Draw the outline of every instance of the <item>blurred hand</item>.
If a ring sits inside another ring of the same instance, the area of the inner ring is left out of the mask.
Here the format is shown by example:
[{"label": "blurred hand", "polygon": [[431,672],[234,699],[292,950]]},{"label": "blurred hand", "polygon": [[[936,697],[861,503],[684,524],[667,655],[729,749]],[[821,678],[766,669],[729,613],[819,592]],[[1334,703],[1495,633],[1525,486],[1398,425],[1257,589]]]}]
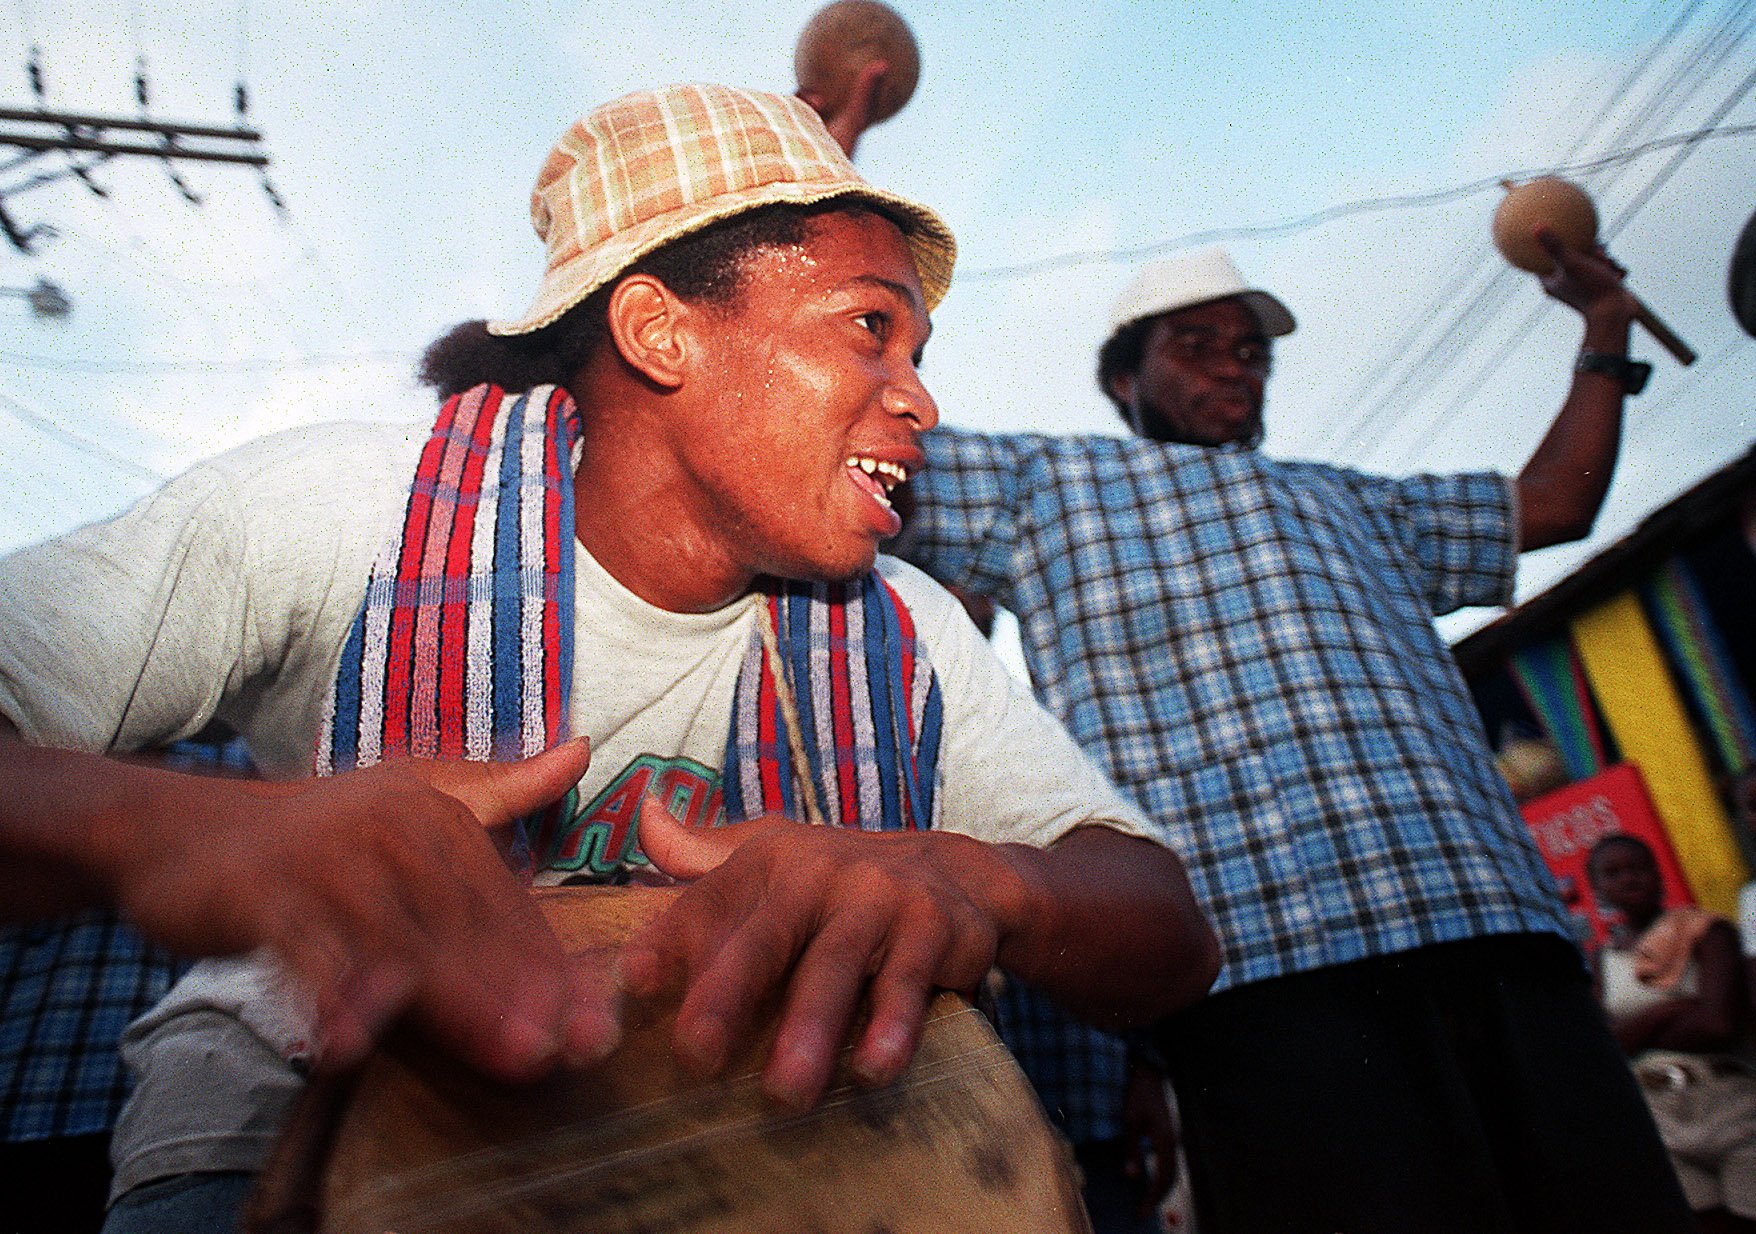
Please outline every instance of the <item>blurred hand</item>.
[{"label": "blurred hand", "polygon": [[1539,280],[1547,294],[1587,316],[1600,314],[1632,319],[1639,308],[1636,298],[1623,286],[1627,271],[1612,259],[1601,244],[1589,250],[1573,249],[1564,244],[1553,230],[1545,227],[1537,229],[1536,237],[1556,264],[1551,272]]},{"label": "blurred hand", "polygon": [[823,96],[815,91],[800,90],[797,96],[820,115],[831,134],[851,160],[859,137],[872,125],[878,91],[890,64],[883,60],[873,60],[863,65],[853,82],[844,102],[834,111],[827,110]]},{"label": "blurred hand", "polygon": [[610,984],[567,958],[526,890],[505,866],[490,833],[566,793],[589,764],[589,746],[578,740],[519,763],[396,761],[335,777],[287,783],[213,781],[146,771],[163,798],[142,802],[125,825],[112,830],[101,869],[109,871],[110,898],[148,936],[188,954],[226,954],[266,946],[314,1000],[319,1067],[340,1068],[358,1061],[390,1022],[404,1013],[470,1064],[507,1080],[527,1079],[564,1060],[582,1062],[601,1058],[617,1041],[617,1023]]},{"label": "blurred hand", "polygon": [[801,824],[776,816],[712,830],[686,828],[650,797],[642,806],[639,837],[646,856],[663,872],[690,882],[671,907],[633,939],[622,955],[625,980],[633,993],[649,997],[680,976],[684,990],[673,1045],[684,1064],[703,1077],[723,1068],[736,1042],[745,1039],[762,1004],[778,996],[781,1007],[778,1034],[763,1073],[763,1091],[786,1109],[806,1109],[822,1095],[863,997],[869,997],[871,1017],[853,1050],[851,1068],[862,1083],[881,1085],[899,1077],[920,1042],[926,1005],[938,989],[972,993],[996,958],[1003,938],[1028,908],[1025,880],[999,847],[950,833],[864,832]]},{"label": "blurred hand", "polygon": [[1142,1179],[1141,1213],[1143,1217],[1159,1208],[1176,1182],[1178,1139],[1177,1128],[1169,1105],[1164,1076],[1152,1067],[1130,1059],[1121,1115],[1123,1141],[1125,1145],[1123,1168],[1127,1177]]}]

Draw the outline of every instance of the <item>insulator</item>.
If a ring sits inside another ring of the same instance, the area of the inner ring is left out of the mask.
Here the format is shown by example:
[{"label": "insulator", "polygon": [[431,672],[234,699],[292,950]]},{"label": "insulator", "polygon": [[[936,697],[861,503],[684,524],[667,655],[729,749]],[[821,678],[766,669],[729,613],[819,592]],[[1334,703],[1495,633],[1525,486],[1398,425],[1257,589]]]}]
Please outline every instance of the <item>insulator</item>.
[{"label": "insulator", "polygon": [[166,166],[170,179],[189,203],[198,206],[203,204],[203,199],[191,189],[174,168],[167,162]]},{"label": "insulator", "polygon": [[92,178],[87,169],[81,166],[75,166],[72,170],[85,185],[92,194],[100,198],[107,199],[109,195],[107,189]]}]

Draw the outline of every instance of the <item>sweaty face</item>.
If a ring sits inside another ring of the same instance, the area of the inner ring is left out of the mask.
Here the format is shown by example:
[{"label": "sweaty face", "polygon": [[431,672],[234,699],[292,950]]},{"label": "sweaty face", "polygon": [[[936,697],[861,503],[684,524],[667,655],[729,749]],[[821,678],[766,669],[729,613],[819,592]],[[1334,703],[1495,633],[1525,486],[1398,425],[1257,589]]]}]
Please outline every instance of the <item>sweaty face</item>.
[{"label": "sweaty face", "polygon": [[1160,442],[1213,446],[1234,442],[1253,447],[1261,440],[1264,387],[1270,364],[1269,344],[1253,314],[1237,299],[1225,299],[1166,314],[1153,320],[1146,336],[1139,371],[1115,377],[1115,392],[1127,407],[1135,433]]},{"label": "sweaty face", "polygon": [[690,378],[705,395],[696,412],[678,424],[674,446],[689,486],[698,545],[737,572],[794,578],[846,579],[871,568],[879,543],[901,529],[887,494],[922,463],[917,437],[937,422],[937,409],[916,371],[930,328],[914,260],[900,230],[886,218],[865,212],[837,212],[814,219],[803,244],[757,251],[746,264],[743,288],[732,308],[713,312],[695,336],[700,348]]}]

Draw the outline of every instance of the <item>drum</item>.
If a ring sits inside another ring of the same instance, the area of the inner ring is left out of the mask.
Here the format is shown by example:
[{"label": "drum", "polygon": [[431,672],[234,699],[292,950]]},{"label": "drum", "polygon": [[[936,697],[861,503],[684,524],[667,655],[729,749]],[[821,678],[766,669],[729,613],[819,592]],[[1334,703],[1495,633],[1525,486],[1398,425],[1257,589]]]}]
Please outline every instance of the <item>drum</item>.
[{"label": "drum", "polygon": [[[517,1087],[489,1081],[408,1034],[393,1037],[350,1079],[315,1082],[307,1089],[252,1197],[245,1228],[255,1234],[542,1234],[948,1234],[965,1231],[1008,1231],[1017,1234],[1090,1234],[1069,1152],[1047,1122],[1031,1088],[982,1015],[948,993],[932,1003],[922,1044],[906,1075],[885,1089],[858,1089],[842,1069],[818,1107],[802,1115],[779,1114],[760,1095],[757,1076],[773,1032],[773,1019],[714,1082],[693,1081],[672,1059],[669,1044],[676,1003],[631,1006],[622,1045],[604,1064]],[[591,888],[539,892],[544,910],[570,953],[612,949],[667,903],[670,890]]]}]

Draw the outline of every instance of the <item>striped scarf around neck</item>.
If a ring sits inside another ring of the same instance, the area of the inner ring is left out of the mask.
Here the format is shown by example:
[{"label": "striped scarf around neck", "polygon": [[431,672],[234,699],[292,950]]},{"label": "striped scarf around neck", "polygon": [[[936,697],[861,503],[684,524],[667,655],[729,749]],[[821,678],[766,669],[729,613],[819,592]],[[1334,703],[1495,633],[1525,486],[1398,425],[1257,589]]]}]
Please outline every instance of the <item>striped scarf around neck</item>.
[{"label": "striped scarf around neck", "polygon": [[[401,526],[377,557],[325,703],[315,762],[318,775],[337,774],[397,756],[504,760],[534,755],[565,739],[574,650],[574,469],[580,434],[578,411],[565,391],[549,385],[514,395],[484,384],[446,400],[417,465]],[[765,630],[753,638],[739,674],[721,778],[728,822],[772,813],[869,830],[925,829],[932,826],[943,710],[940,687],[905,604],[875,570],[851,583],[772,582],[764,588]],[[561,821],[559,802],[543,817],[524,820],[522,834],[553,834]],[[527,845],[514,858],[529,865]]]}]

